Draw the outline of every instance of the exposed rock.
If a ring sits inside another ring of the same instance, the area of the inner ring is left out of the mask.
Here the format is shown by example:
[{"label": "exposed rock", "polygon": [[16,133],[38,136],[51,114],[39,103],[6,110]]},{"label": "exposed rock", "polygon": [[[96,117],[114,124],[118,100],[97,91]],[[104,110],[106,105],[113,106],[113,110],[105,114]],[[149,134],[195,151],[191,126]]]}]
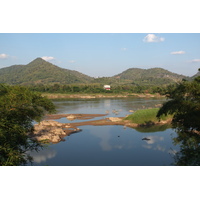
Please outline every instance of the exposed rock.
[{"label": "exposed rock", "polygon": [[56,126],[49,125],[49,123],[43,122],[39,124],[36,124],[34,127],[34,133],[33,138],[39,141],[45,140],[49,140],[47,141],[55,143],[57,142],[60,142],[62,140],[61,136],[65,136],[67,134],[63,131],[62,127]]},{"label": "exposed rock", "polygon": [[62,140],[60,136],[58,135],[54,135],[53,137],[52,135],[51,141],[52,143],[56,143],[61,141]]},{"label": "exposed rock", "polygon": [[68,128],[72,127],[69,125],[71,124],[64,124],[63,127]]},{"label": "exposed rock", "polygon": [[109,117],[108,119],[113,122],[117,122],[122,121],[122,119],[117,117]]},{"label": "exposed rock", "polygon": [[[91,121],[80,122],[72,123],[61,123],[56,121],[50,120],[45,120],[39,123],[34,125],[34,132],[29,134],[31,137],[39,141],[46,140],[50,142],[55,143],[62,141],[65,136],[81,131],[81,129],[77,128],[78,126],[91,125],[99,126],[104,125],[123,125],[125,130],[127,128],[125,127],[130,127],[134,128],[144,126],[142,127],[147,127],[151,125],[163,124],[172,122],[171,121],[171,119],[169,120],[157,122],[152,124],[150,123],[141,125],[141,124],[132,123],[130,120],[125,120],[125,118],[121,117],[110,117],[108,118]],[[48,118],[45,119],[59,119],[65,117],[66,117],[70,119],[88,119],[99,116],[105,116],[105,114],[97,114],[99,115],[93,114],[65,114],[64,114],[57,115],[52,115]]]},{"label": "exposed rock", "polygon": [[129,120],[124,120],[125,126],[134,128],[138,127],[138,124],[130,122],[127,121]]},{"label": "exposed rock", "polygon": [[59,127],[63,126],[63,124],[56,121],[51,120],[49,121],[43,120],[45,121],[40,122],[39,125],[42,126],[58,126]]},{"label": "exposed rock", "polygon": [[70,115],[66,117],[68,120],[74,120],[76,117],[77,116],[71,115]]},{"label": "exposed rock", "polygon": [[34,127],[34,131],[32,135],[32,138],[38,141],[46,140],[50,142],[55,143],[62,141],[64,136],[68,135],[72,133],[82,131],[78,128],[73,128],[68,124],[64,124],[54,121],[45,121],[45,120],[39,123],[40,124],[35,124]]}]

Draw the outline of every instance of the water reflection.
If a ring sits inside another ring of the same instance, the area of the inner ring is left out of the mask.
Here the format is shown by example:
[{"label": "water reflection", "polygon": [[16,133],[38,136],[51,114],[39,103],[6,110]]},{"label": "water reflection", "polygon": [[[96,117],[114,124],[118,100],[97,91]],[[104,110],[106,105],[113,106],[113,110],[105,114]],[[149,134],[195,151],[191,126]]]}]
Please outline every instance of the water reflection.
[{"label": "water reflection", "polygon": [[33,160],[34,162],[39,164],[40,163],[45,162],[49,159],[51,159],[55,157],[56,155],[56,151],[52,149],[48,148],[46,148],[40,152],[31,152],[30,154],[33,158]]},{"label": "water reflection", "polygon": [[111,100],[110,99],[106,99],[105,98],[104,103],[105,108],[110,108],[111,106]]},{"label": "water reflection", "polygon": [[144,148],[155,150],[161,151],[165,152],[166,150],[167,149],[163,146],[159,145],[154,146],[150,145],[143,145]]},{"label": "water reflection", "polygon": [[[147,128],[141,127],[135,129],[127,127],[125,130],[123,126],[81,126],[82,131],[78,133],[65,137],[66,141],[51,145],[46,149],[38,153],[32,154],[35,161],[34,165],[69,166],[138,166],[154,166],[171,165],[174,161],[174,157],[179,151],[179,144],[175,145],[171,139],[177,137],[177,134],[171,129],[169,125],[162,125],[160,126],[155,126]],[[57,113],[71,113],[78,114],[82,113],[89,114],[105,114],[105,110],[109,111],[108,116],[112,116],[116,114],[111,111],[118,111],[118,116],[124,116],[129,113],[129,109],[136,110],[143,107],[149,107],[162,102],[165,100],[149,99],[108,99],[76,100],[70,100],[68,101],[56,101],[55,103],[59,108]],[[66,123],[66,118],[59,121]],[[145,137],[150,140],[141,140]]]},{"label": "water reflection", "polygon": [[150,140],[144,141],[148,144],[154,144],[155,142],[164,141],[164,137],[160,136],[148,136],[148,139]]},{"label": "water reflection", "polygon": [[156,135],[157,136],[148,136],[148,139],[150,140],[147,140],[143,141],[147,143],[143,145],[141,145],[145,148],[157,151],[161,151],[163,152],[170,153],[171,155],[171,150],[170,150],[168,145],[166,145],[166,140],[164,136],[160,136]]},{"label": "water reflection", "polygon": [[95,134],[97,133],[91,131],[90,133],[95,137],[95,136],[100,139],[100,140],[99,144],[102,150],[104,151],[108,151],[112,150],[112,147],[109,142],[110,142],[111,136],[110,131],[109,133],[109,128],[108,130],[103,132],[104,133],[99,134]]},{"label": "water reflection", "polygon": [[[144,153],[144,149],[148,149],[148,155],[152,156],[152,161],[147,161],[148,165],[156,165],[155,162],[156,155],[160,155],[155,152],[162,152],[162,158],[166,158],[166,161],[172,159],[171,155],[176,151],[174,150],[172,151],[173,146],[169,132],[173,132],[170,128],[164,132],[157,132],[159,133],[152,132],[148,134],[148,140],[142,141],[144,134],[140,134],[140,133],[134,129],[129,128],[125,130],[120,126],[109,126],[105,127],[101,127],[100,131],[96,130],[94,126],[90,128],[90,134],[94,137],[100,138],[98,144],[102,151],[106,151],[122,153],[123,152],[125,157],[132,157],[139,160],[136,163],[132,161],[132,165],[144,165],[139,163],[145,162],[146,155],[145,157],[140,156]],[[123,158],[118,157],[119,160]],[[166,162],[162,160],[162,163]],[[170,165],[171,163],[166,164]]]},{"label": "water reflection", "polygon": [[120,111],[117,113],[121,116],[124,116],[128,114],[130,114],[128,110],[135,110],[153,107],[166,101],[165,99],[155,99],[129,98],[119,98],[117,99],[87,99],[89,100],[81,99],[73,99],[63,100],[57,101],[59,100],[54,100],[54,104],[56,105],[58,113],[73,113],[98,114],[105,114],[107,110],[108,112],[109,110],[109,114],[113,115],[112,111],[115,110]]},{"label": "water reflection", "polygon": [[200,164],[200,135],[199,135],[196,133],[187,132],[181,131],[177,131],[177,137],[174,137],[173,140],[175,145],[179,145],[180,146],[180,150],[174,154],[174,165],[183,166],[199,166]]},{"label": "water reflection", "polygon": [[[178,151],[178,145],[176,148],[172,143],[170,133],[175,134],[170,128],[163,132],[159,132],[141,133],[134,129],[130,128],[123,129],[123,126],[81,126],[82,132],[68,136],[65,142],[60,143],[52,145],[47,149],[38,153],[32,154],[35,161],[35,165],[70,166],[118,166],[150,166],[171,165],[173,162],[173,158],[170,153],[171,149],[173,149],[173,152]],[[141,140],[144,136],[149,138],[148,141]]]},{"label": "water reflection", "polygon": [[162,124],[160,125],[156,125],[148,127],[144,127],[146,126],[142,127],[143,126],[139,127],[135,128],[136,130],[142,133],[157,132],[161,132],[166,130],[172,127],[171,126],[170,124]]}]

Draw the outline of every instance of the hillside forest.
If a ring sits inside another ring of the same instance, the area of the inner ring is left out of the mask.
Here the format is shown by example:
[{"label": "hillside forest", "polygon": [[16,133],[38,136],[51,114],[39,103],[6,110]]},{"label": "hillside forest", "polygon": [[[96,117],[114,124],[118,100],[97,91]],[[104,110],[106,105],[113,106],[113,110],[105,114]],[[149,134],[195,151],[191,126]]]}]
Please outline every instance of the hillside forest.
[{"label": "hillside forest", "polygon": [[[102,77],[94,78],[74,70],[72,70],[61,68],[46,61],[41,58],[37,58],[26,65],[14,65],[9,67],[1,68],[0,71],[0,83],[4,84],[13,85],[20,85],[27,86],[30,90],[35,91],[51,93],[111,93],[115,94],[120,93],[160,93],[164,94],[168,86],[172,84],[176,84],[182,80],[193,80],[198,74],[198,73],[192,77],[188,77],[183,75],[176,74],[162,68],[141,69],[137,68],[132,68],[128,69],[121,73],[110,77]],[[111,85],[111,90],[109,91],[103,89],[104,85]]]},{"label": "hillside forest", "polygon": [[[44,146],[30,139],[27,134],[33,132],[33,120],[40,121],[45,114],[55,112],[54,104],[50,100],[43,96],[37,92],[66,93],[134,93],[159,93],[164,95],[169,99],[163,105],[158,112],[157,117],[169,114],[173,116],[172,123],[173,128],[177,130],[178,136],[173,142],[182,144],[180,152],[176,154],[177,156],[177,165],[200,165],[200,138],[199,134],[200,130],[200,79],[198,73],[192,77],[186,77],[169,72],[167,70],[156,68],[145,70],[129,69],[122,73],[112,77],[104,77],[95,79],[77,72],[59,68],[39,58],[26,65],[22,66],[13,66],[0,69],[0,109],[1,116],[0,123],[0,165],[25,165],[33,159],[26,153],[33,150],[37,151]],[[103,90],[103,84],[111,84],[111,90]]]}]

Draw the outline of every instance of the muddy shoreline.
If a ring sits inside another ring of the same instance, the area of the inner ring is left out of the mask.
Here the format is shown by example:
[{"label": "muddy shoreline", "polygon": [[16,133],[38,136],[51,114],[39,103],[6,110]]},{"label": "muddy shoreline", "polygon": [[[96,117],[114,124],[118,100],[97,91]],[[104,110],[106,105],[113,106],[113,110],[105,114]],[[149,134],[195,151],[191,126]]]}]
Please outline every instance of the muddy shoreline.
[{"label": "muddy shoreline", "polygon": [[90,119],[97,117],[100,117],[108,115],[106,114],[53,114],[49,115],[46,115],[44,119],[44,120],[48,120],[59,119],[66,117],[67,118],[71,116],[74,116],[74,119],[79,119],[83,120]]},{"label": "muddy shoreline", "polygon": [[[82,130],[81,129],[77,127],[88,125],[96,126],[115,125],[119,125],[124,126],[124,128],[128,127],[135,128],[143,126],[144,127],[166,124],[171,122],[171,120],[157,122],[149,125],[144,125],[133,123],[129,120],[125,120],[125,117],[106,117],[107,114],[56,114],[52,115],[49,115],[45,116],[44,120],[39,123],[40,124],[35,124],[34,127],[35,131],[31,134],[30,135],[32,138],[38,141],[44,142],[57,143],[64,140],[64,137],[68,136],[74,133],[80,132]],[[66,117],[67,119],[72,121],[77,119],[82,120],[92,119],[96,117],[105,117],[102,119],[79,122],[61,123],[53,120],[63,118]]]},{"label": "muddy shoreline", "polygon": [[50,99],[75,99],[79,98],[80,99],[84,99],[107,98],[164,98],[166,97],[157,93],[156,94],[142,93],[140,94],[136,93],[118,94],[63,94],[57,93],[59,94],[53,93],[43,93],[42,95]]}]

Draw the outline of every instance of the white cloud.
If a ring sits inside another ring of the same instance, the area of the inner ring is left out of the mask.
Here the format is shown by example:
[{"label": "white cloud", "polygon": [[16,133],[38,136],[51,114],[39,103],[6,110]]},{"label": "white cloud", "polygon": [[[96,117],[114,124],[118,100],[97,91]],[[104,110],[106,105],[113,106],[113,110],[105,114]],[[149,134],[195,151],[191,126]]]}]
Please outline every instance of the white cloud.
[{"label": "white cloud", "polygon": [[70,60],[69,63],[75,63],[77,61],[73,60]]},{"label": "white cloud", "polygon": [[149,34],[146,36],[145,37],[143,40],[143,42],[151,43],[152,42],[163,42],[165,39],[161,37],[157,36],[154,34]]},{"label": "white cloud", "polygon": [[200,59],[194,59],[190,62],[196,62],[194,63],[199,62],[200,62]]},{"label": "white cloud", "polygon": [[5,59],[9,57],[7,54],[0,54],[0,59]]},{"label": "white cloud", "polygon": [[126,48],[121,48],[122,51],[126,51],[128,49]]},{"label": "white cloud", "polygon": [[169,54],[175,55],[179,55],[187,53],[184,51],[177,51],[176,52],[172,52]]},{"label": "white cloud", "polygon": [[41,58],[46,61],[55,60],[55,58],[50,56],[45,56],[41,57]]}]

